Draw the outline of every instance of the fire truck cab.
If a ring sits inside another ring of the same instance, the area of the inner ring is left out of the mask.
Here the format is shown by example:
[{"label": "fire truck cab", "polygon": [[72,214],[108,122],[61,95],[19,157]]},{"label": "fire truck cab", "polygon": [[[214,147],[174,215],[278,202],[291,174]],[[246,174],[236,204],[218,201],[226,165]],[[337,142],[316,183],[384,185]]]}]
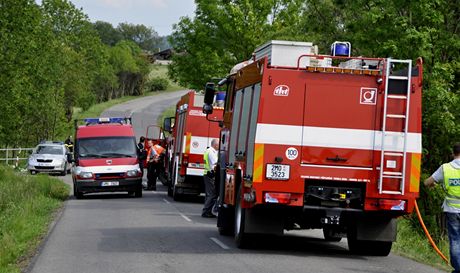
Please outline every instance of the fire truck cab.
[{"label": "fire truck cab", "polygon": [[[285,229],[323,229],[325,240],[339,241],[347,236],[350,252],[387,256],[396,237],[396,217],[412,212],[419,190],[421,147],[422,64],[420,58],[414,66],[411,60],[351,57],[351,45],[346,42],[334,42],[331,55],[319,55],[313,43],[282,41],[270,41],[256,50],[252,60],[236,66],[224,81],[227,87],[223,124],[220,134],[218,173],[219,199],[218,229],[221,234],[234,234],[237,247],[248,247],[254,234],[282,234]],[[213,92],[212,86],[207,89],[203,112],[210,113]]]},{"label": "fire truck cab", "polygon": [[204,168],[204,162],[203,155],[213,139],[219,139],[219,125],[218,121],[222,119],[223,106],[222,108],[224,95],[220,94],[216,102],[214,102],[214,112],[209,115],[204,114],[202,110],[204,95],[195,91],[191,91],[181,97],[176,106],[176,114],[174,118],[170,117],[165,119],[163,128],[172,134],[167,141],[167,145],[165,169],[170,181],[168,189],[168,193],[174,200],[178,200],[183,195],[198,195],[204,192],[204,184],[203,180]]}]

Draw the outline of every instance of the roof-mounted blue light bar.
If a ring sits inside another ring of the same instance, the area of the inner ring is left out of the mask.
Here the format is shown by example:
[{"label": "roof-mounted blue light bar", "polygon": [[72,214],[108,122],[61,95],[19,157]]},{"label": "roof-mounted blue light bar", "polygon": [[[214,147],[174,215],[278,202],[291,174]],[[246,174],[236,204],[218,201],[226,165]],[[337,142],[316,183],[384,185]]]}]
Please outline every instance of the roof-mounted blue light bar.
[{"label": "roof-mounted blue light bar", "polygon": [[107,123],[127,123],[127,118],[117,117],[102,117],[100,118],[85,118],[84,121],[85,123],[89,124],[93,123],[91,124],[98,123],[96,124]]}]

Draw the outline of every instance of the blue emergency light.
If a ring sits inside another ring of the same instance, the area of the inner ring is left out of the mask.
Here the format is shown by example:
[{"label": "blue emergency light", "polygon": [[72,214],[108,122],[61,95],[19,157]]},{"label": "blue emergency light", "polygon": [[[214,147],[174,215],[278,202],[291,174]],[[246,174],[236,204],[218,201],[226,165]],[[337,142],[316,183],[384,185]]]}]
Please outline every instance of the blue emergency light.
[{"label": "blue emergency light", "polygon": [[126,119],[127,118],[117,117],[103,117],[99,118],[85,118],[84,121],[85,123],[89,124],[93,123],[91,124],[97,123],[95,124],[108,123],[123,123]]},{"label": "blue emergency light", "polygon": [[349,42],[345,42],[335,41],[331,46],[331,56],[345,56],[350,57],[351,55],[351,43]]}]

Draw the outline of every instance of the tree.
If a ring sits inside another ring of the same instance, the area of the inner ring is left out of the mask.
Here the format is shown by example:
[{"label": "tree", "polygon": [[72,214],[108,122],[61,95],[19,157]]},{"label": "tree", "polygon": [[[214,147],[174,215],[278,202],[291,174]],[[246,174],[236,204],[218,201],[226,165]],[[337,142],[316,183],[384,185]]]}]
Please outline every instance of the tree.
[{"label": "tree", "polygon": [[123,35],[115,28],[110,23],[102,21],[96,21],[93,25],[95,29],[98,33],[100,38],[103,43],[110,46],[114,46],[120,41],[123,39]]},{"label": "tree", "polygon": [[135,43],[142,49],[148,51],[158,51],[159,38],[157,32],[153,30],[153,28],[142,25],[143,24],[138,25],[126,23],[120,23],[117,28],[117,30],[125,40],[129,40]]},{"label": "tree", "polygon": [[257,46],[276,36],[280,29],[286,27],[288,22],[292,22],[297,17],[289,15],[301,6],[302,1],[297,0],[293,1],[281,0],[252,1],[246,0],[242,1],[214,0],[210,1],[198,0],[195,19],[185,17],[176,25],[170,39],[171,44],[177,53],[174,57],[169,72],[172,77],[182,85],[187,85],[200,89],[209,78],[225,76],[236,63],[249,59]]}]

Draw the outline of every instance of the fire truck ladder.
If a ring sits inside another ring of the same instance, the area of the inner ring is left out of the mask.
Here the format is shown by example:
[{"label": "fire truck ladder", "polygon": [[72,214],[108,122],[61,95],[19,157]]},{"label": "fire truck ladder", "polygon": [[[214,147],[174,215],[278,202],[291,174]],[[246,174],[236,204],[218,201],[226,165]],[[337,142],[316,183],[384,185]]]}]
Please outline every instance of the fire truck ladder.
[{"label": "fire truck ladder", "polygon": [[[380,194],[386,194],[403,195],[404,191],[406,168],[407,142],[408,131],[409,111],[410,96],[411,80],[412,62],[411,60],[398,60],[388,58],[386,68],[384,103],[383,123],[382,128],[381,151],[380,176],[378,187]],[[388,100],[405,100],[406,105],[404,114],[388,113]],[[402,157],[402,165],[397,169],[401,171],[389,171],[385,169],[391,166],[385,166],[388,156],[395,157]],[[387,131],[388,120],[399,119],[403,121],[404,127],[402,132]],[[385,188],[384,180],[388,180],[389,179],[397,179],[399,182],[399,190]],[[403,67],[400,71],[404,71],[403,75],[392,75],[391,70],[395,64]],[[402,151],[391,151],[388,146],[392,144],[399,148],[401,140],[403,144]],[[404,86],[403,90],[400,89]]]}]

